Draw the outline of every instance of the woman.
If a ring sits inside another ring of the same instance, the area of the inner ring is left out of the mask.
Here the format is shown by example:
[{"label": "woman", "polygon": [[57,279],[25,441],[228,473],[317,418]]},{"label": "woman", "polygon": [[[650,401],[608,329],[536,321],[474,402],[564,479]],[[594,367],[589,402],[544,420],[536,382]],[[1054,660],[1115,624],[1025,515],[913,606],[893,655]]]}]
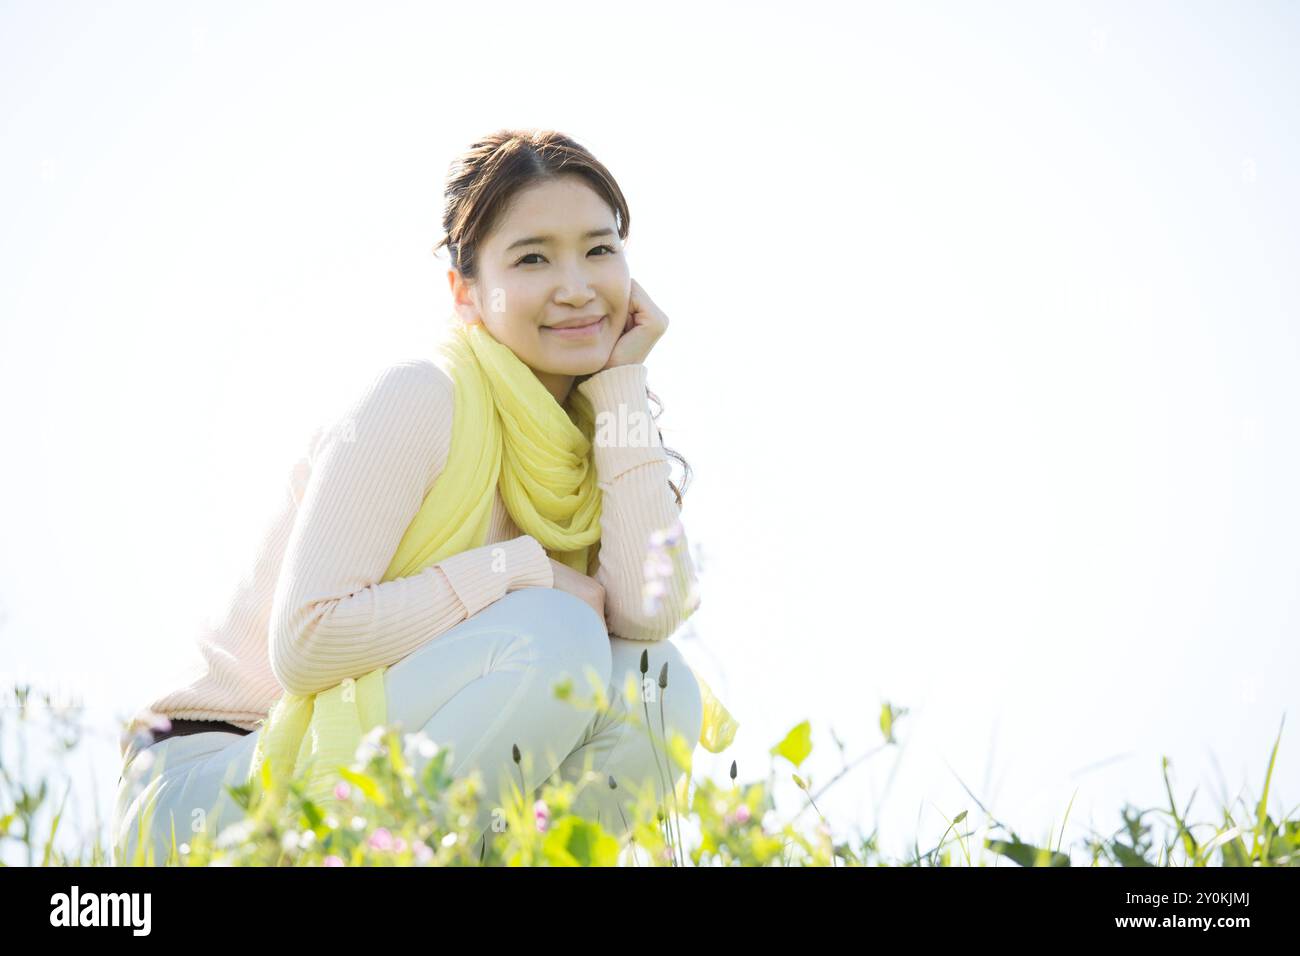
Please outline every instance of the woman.
[{"label": "woman", "polygon": [[[177,847],[198,830],[215,834],[240,815],[225,788],[246,781],[268,713],[282,696],[312,695],[381,668],[388,720],[451,749],[453,776],[480,773],[484,787],[477,834],[493,831],[497,797],[522,774],[531,794],[551,778],[580,784],[575,810],[622,838],[637,792],[649,786],[664,801],[662,734],[629,722],[628,678],[641,685],[643,651],[652,685],[666,664],[670,682],[661,699],[667,732],[695,745],[703,718],[700,686],[669,637],[699,604],[695,574],[678,517],[682,502],[648,404],[645,358],[667,328],[667,319],[631,277],[624,251],[630,213],[611,174],[584,148],[558,132],[502,130],[476,143],[450,167],[443,221],[454,310],[451,333],[476,373],[501,362],[516,378],[484,378],[493,437],[460,435],[453,427],[467,394],[447,366],[422,358],[387,367],[339,421],[313,434],[250,571],[243,577],[226,614],[198,643],[207,668],[195,680],[152,701],[129,727],[113,824],[117,862],[133,860],[142,813],[155,863],[166,859],[174,825]],[[501,474],[482,510],[483,542],[400,576],[390,576],[426,508],[462,491],[448,463],[464,447]],[[602,684],[612,708],[598,713],[555,697],[551,688],[568,677],[580,694]],[[544,414],[534,419],[505,414],[516,390]],[[529,455],[551,464],[530,474]]]}]

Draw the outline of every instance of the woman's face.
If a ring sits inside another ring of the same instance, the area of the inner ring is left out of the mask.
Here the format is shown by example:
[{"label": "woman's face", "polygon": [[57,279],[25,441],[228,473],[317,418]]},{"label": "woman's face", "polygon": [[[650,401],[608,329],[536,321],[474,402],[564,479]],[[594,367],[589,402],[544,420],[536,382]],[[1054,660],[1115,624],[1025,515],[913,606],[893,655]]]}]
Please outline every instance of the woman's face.
[{"label": "woman's face", "polygon": [[[478,278],[466,285],[454,269],[448,273],[459,316],[467,323],[481,321],[494,339],[510,348],[562,403],[575,376],[588,375],[603,368],[624,328],[631,291],[630,273],[612,210],[584,180],[572,174],[528,186],[516,194],[477,251]],[[591,328],[567,334],[552,327],[575,319],[600,321]]]}]

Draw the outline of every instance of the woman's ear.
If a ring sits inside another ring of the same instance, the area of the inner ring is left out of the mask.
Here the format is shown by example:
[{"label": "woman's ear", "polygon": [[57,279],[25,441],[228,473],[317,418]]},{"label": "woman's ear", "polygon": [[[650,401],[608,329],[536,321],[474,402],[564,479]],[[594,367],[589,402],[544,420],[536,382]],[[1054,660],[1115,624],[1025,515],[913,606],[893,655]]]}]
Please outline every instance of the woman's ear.
[{"label": "woman's ear", "polygon": [[473,284],[465,280],[456,269],[448,269],[448,276],[449,287],[453,298],[453,307],[457,315],[464,324],[471,325],[482,321],[480,312],[475,302],[475,293]]}]

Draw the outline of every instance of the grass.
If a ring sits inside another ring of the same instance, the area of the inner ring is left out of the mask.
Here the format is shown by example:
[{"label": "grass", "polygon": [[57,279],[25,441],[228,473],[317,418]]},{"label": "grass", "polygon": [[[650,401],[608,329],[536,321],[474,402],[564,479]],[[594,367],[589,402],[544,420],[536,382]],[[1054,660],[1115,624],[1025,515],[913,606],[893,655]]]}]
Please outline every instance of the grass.
[{"label": "grass", "polygon": [[[1161,764],[1168,804],[1144,809],[1125,804],[1111,833],[1091,833],[1072,847],[1061,847],[1073,797],[1055,840],[1027,841],[988,811],[967,788],[973,807],[954,815],[937,844],[891,860],[880,851],[879,834],[835,836],[817,801],[844,782],[851,770],[900,746],[897,732],[905,725],[907,710],[885,702],[880,710],[881,743],[850,760],[828,781],[815,789],[802,767],[812,751],[811,724],[804,720],[772,747],[766,779],[742,782],[735,760],[724,783],[691,776],[692,748],[678,734],[665,741],[661,694],[656,716],[642,694],[642,708],[628,707],[626,717],[654,742],[663,801],[649,785],[639,793],[620,791],[618,781],[585,774],[576,781],[551,780],[525,798],[521,778],[494,802],[490,839],[478,839],[469,826],[485,797],[478,773],[455,780],[448,771],[452,751],[396,726],[378,727],[368,736],[328,802],[310,801],[297,781],[277,790],[268,777],[228,790],[241,815],[211,835],[202,826],[174,833],[166,860],[156,860],[145,846],[125,865],[238,866],[608,866],[1068,866],[1085,859],[1092,866],[1294,866],[1299,864],[1300,824],[1293,811],[1276,822],[1268,813],[1268,799],[1283,727],[1278,728],[1259,800],[1221,808],[1220,819],[1193,823],[1188,817],[1194,793],[1179,810],[1165,757]],[[17,713],[18,771],[0,749],[0,847],[21,847],[30,866],[110,866],[111,857],[100,822],[74,853],[55,848],[73,785],[64,779],[24,780],[27,748],[37,731],[36,713],[46,716],[61,754],[74,753],[86,738],[74,711],[34,702],[31,686],[11,687],[12,702],[0,714]],[[580,786],[608,786],[623,798],[627,831],[621,840],[572,809]],[[785,773],[802,790],[802,806],[785,820],[778,817],[772,786]],[[580,701],[568,686],[556,685],[557,695],[583,707],[608,708],[601,691]],[[142,775],[159,771],[138,759],[132,768]],[[628,680],[629,703],[635,703],[635,680]],[[528,758],[515,750],[516,770]]]}]

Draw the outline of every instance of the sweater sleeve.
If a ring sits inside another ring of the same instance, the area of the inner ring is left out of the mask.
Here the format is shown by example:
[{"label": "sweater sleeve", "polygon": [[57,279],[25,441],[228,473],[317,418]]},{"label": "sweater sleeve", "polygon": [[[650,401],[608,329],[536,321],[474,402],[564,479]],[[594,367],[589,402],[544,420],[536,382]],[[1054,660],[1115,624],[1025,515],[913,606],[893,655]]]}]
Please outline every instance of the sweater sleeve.
[{"label": "sweater sleeve", "polygon": [[[646,390],[647,367],[637,362],[600,371],[576,386],[592,403],[597,425],[593,453],[602,494],[601,537],[595,576],[606,590],[606,619],[609,633],[630,640],[658,641],[668,638],[700,605],[696,575],[680,517],[676,496],[669,484],[670,464],[655,427]],[[677,530],[677,546],[655,547],[655,536],[668,534]],[[664,590],[656,597],[652,589],[660,581]],[[667,556],[666,566],[660,566],[660,554]]]},{"label": "sweater sleeve", "polygon": [[445,372],[429,360],[413,360],[384,368],[342,417],[314,441],[314,458],[276,584],[269,623],[268,652],[272,671],[285,691],[298,695],[310,695],[395,662],[518,587],[552,587],[554,578],[548,554],[537,540],[528,534],[464,551],[409,576],[380,583],[402,537],[445,462],[450,442],[455,387]]}]

